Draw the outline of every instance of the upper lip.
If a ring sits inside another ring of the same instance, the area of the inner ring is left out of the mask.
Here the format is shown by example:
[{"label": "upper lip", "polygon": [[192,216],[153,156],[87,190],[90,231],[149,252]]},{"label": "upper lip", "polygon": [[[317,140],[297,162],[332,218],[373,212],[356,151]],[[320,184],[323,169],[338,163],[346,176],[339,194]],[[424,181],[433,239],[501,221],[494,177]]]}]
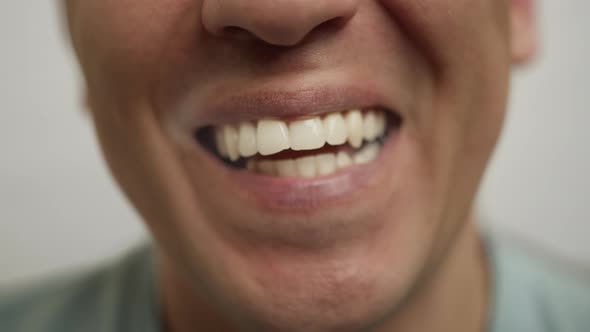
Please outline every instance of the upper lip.
[{"label": "upper lip", "polygon": [[370,85],[342,84],[320,85],[316,84],[312,86],[289,88],[285,89],[284,85],[269,89],[256,89],[248,88],[235,93],[236,89],[231,89],[231,92],[216,89],[217,93],[211,94],[206,97],[201,105],[201,113],[197,115],[199,128],[206,125],[213,125],[260,119],[264,118],[287,119],[312,116],[322,114],[357,109],[363,109],[378,108],[397,112],[396,108],[386,96]]}]

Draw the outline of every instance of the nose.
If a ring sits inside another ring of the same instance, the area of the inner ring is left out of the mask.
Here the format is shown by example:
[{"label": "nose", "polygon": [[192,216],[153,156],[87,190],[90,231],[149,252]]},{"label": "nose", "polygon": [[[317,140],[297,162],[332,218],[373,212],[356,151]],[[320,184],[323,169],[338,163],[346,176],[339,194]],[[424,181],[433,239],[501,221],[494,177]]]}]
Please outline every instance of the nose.
[{"label": "nose", "polygon": [[202,10],[202,21],[206,30],[217,36],[232,37],[248,35],[272,45],[281,46],[292,46],[301,42],[310,33],[326,23],[346,21],[353,17],[357,9],[359,0],[204,0]]}]

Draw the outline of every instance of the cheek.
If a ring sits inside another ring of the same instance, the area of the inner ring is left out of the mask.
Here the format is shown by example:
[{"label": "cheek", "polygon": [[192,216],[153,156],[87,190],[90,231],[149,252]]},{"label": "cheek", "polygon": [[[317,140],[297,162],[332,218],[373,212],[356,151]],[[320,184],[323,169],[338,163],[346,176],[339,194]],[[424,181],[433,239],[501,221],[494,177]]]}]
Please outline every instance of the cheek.
[{"label": "cheek", "polygon": [[135,85],[142,85],[157,80],[157,74],[165,59],[165,56],[175,41],[182,37],[185,41],[191,38],[190,33],[198,34],[200,25],[200,1],[176,0],[90,0],[77,3],[71,14],[72,38],[90,87],[96,85],[103,88],[116,82],[120,87],[125,83],[126,90]]}]

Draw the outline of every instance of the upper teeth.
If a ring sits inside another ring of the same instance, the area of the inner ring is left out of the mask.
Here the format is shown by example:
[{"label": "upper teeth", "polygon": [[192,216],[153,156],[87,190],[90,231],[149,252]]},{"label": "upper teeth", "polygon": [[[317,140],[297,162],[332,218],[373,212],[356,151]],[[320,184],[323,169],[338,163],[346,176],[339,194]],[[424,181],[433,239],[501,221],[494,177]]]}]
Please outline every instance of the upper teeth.
[{"label": "upper teeth", "polygon": [[256,122],[243,122],[237,125],[227,124],[215,128],[217,151],[224,157],[234,161],[242,157],[249,157],[259,154],[263,156],[271,155],[288,149],[297,150],[312,150],[322,148],[325,144],[334,145],[340,145],[347,142],[355,148],[359,148],[364,140],[371,141],[383,135],[386,130],[386,119],[383,111],[369,111],[364,114],[359,110],[354,110],[343,113],[339,112],[329,114],[322,119],[318,116],[289,122],[273,119],[263,119]]}]

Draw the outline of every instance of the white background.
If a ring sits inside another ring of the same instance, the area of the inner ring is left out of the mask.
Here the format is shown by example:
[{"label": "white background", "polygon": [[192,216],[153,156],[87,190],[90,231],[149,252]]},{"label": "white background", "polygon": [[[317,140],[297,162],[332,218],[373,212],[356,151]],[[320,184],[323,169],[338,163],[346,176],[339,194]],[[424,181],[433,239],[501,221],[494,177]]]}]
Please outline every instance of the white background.
[{"label": "white background", "polygon": [[[71,54],[60,31],[54,1],[35,1],[19,0],[0,3],[0,83],[0,283],[39,277],[113,256],[145,237],[143,227],[110,178],[100,157],[89,121],[81,109],[80,79]],[[506,130],[480,196],[479,212],[494,228],[534,241],[562,256],[590,263],[590,150],[590,39],[589,2],[580,0],[544,1],[539,11],[544,46],[535,66],[517,72]]]}]

